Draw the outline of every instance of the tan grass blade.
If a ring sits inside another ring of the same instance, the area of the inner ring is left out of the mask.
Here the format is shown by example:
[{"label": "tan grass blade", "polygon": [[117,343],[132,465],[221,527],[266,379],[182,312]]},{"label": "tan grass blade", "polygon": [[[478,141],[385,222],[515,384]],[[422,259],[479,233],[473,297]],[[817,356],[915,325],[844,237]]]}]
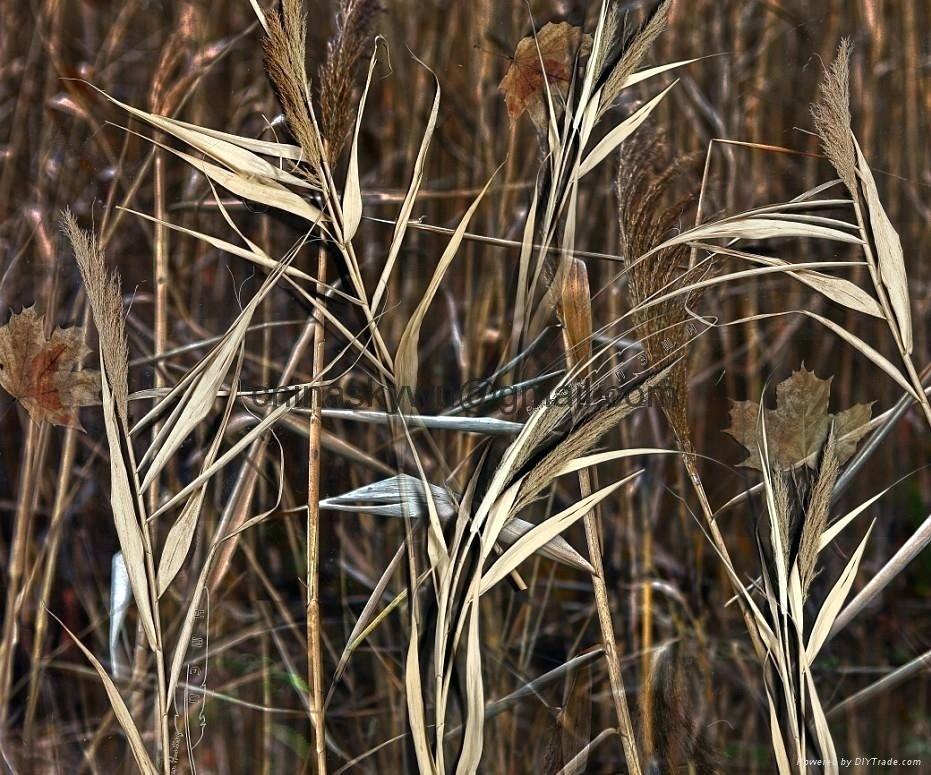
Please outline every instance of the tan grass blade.
[{"label": "tan grass blade", "polygon": [[110,451],[111,489],[111,506],[118,538],[141,622],[152,651],[157,649],[156,631],[150,599],[145,559],[145,546],[142,534],[144,519],[137,515],[137,500],[124,455],[119,420],[104,365],[101,358],[101,391],[107,440]]},{"label": "tan grass blade", "polygon": [[[749,278],[779,273],[785,273],[823,294],[830,300],[854,310],[880,318],[884,318],[880,306],[871,296],[849,281],[819,273],[814,269],[850,266],[852,262],[809,262],[798,264],[791,264],[776,258],[754,257],[746,253],[743,258],[754,260],[768,265],[760,268],[740,271],[712,277],[677,288],[673,291],[647,300],[638,306],[637,310],[643,310],[660,304],[678,296],[685,295],[700,289]],[[702,243],[694,243],[695,247],[715,251],[715,246]],[[723,249],[718,252],[734,253]]]},{"label": "tan grass blade", "polygon": [[206,584],[211,565],[217,550],[221,544],[219,540],[214,542],[208,552],[194,588],[193,597],[188,604],[172,656],[171,666],[168,675],[167,697],[174,697],[183,667],[196,621],[196,613],[199,607],[198,602],[200,596],[206,589]]},{"label": "tan grass blade", "polygon": [[[239,531],[234,531],[225,535],[218,534],[210,546],[193,589],[192,597],[188,601],[172,657],[168,678],[168,686],[165,697],[174,697],[188,650],[200,608],[198,602],[203,595],[208,593],[208,579],[213,567],[213,563],[218,551],[226,541]],[[282,459],[279,463],[280,478],[278,484],[277,497],[270,509],[246,521],[246,524],[259,524],[280,507],[283,489],[284,469],[282,451]]]},{"label": "tan grass blade", "polygon": [[[699,242],[695,242],[691,245],[697,248],[730,256],[773,267],[782,266],[794,278],[821,293],[827,298],[850,309],[878,318],[884,318],[881,307],[872,296],[855,284],[846,279],[823,274],[812,269],[803,269],[799,265],[779,259]],[[820,262],[823,268],[862,265],[862,262]]]},{"label": "tan grass blade", "polygon": [[778,718],[774,702],[767,687],[766,692],[769,707],[770,727],[771,737],[779,775],[793,775],[781,730],[779,725]]},{"label": "tan grass blade", "polygon": [[875,180],[859,146],[854,139],[858,160],[857,172],[865,193],[871,228],[876,249],[880,278],[889,298],[896,322],[906,353],[911,354],[913,349],[913,340],[909,293],[903,251],[899,236],[881,203]]},{"label": "tan grass blade", "polygon": [[629,457],[658,454],[668,454],[677,455],[681,454],[678,450],[655,448],[633,448],[620,450],[610,451],[583,456],[567,462],[559,468],[555,476],[561,476],[605,463]]},{"label": "tan grass blade", "polygon": [[408,597],[406,588],[390,602],[384,611],[379,613],[377,609],[392,576],[406,555],[406,545],[402,543],[376,583],[373,587],[365,606],[348,637],[346,646],[340,656],[332,681],[333,687],[338,682],[353,652],[357,646],[374,628],[388,610],[400,605]]},{"label": "tan grass blade", "polygon": [[400,388],[408,387],[412,390],[416,389],[419,366],[418,348],[421,326],[431,303],[449,267],[456,255],[464,235],[473,216],[494,178],[494,173],[467,210],[441,256],[427,289],[407,323],[399,342],[395,359],[396,385]]},{"label": "tan grass blade", "polygon": [[[225,541],[233,535],[218,536],[210,546],[193,589],[192,599],[188,600],[182,623],[178,634],[169,672],[166,697],[174,697],[190,644],[200,607],[198,603],[202,595],[208,592],[207,582],[216,554]],[[271,508],[256,517],[252,518],[251,522],[259,523],[280,507],[282,486],[279,481],[278,496]]]},{"label": "tan grass blade", "polygon": [[889,375],[914,398],[920,404],[921,400],[915,389],[894,365],[867,343],[838,324],[813,312],[802,311],[802,313],[816,320],[845,340]]},{"label": "tan grass blade", "polygon": [[527,532],[524,536],[503,553],[482,577],[479,594],[483,595],[493,586],[504,578],[522,562],[590,511],[599,503],[622,486],[640,475],[643,471],[638,471],[583,498],[574,505],[551,517]]},{"label": "tan grass blade", "polygon": [[576,179],[580,179],[593,169],[639,128],[678,81],[677,80],[638,109],[630,116],[613,129],[597,144],[580,165],[576,174]]},{"label": "tan grass blade", "polygon": [[263,11],[257,0],[250,0],[250,3],[266,35],[268,34],[269,30],[267,21]]},{"label": "tan grass blade", "polygon": [[[145,114],[145,116],[153,116],[165,123],[165,127],[170,125],[173,129],[163,129],[170,134],[175,134],[174,129],[187,130],[195,134],[222,141],[259,154],[289,161],[301,161],[305,159],[302,149],[296,145],[250,138],[207,127],[197,125],[174,118],[155,114]],[[138,110],[116,100],[105,92],[92,84],[84,82],[107,99],[131,112]],[[300,179],[303,186],[308,186],[308,181]],[[144,116],[138,116],[150,123]]]},{"label": "tan grass blade", "polygon": [[146,775],[158,775],[158,771],[154,765],[146,749],[141,735],[130,713],[117,688],[101,664],[92,653],[64,623],[49,611],[50,616],[56,620],[82,652],[91,664],[102,681],[115,716],[127,737],[133,756],[139,769]]},{"label": "tan grass blade", "polygon": [[194,125],[175,119],[167,119],[175,124],[195,130],[207,136],[222,140],[258,154],[269,156],[282,160],[297,162],[304,161],[305,157],[300,146],[290,144],[244,137],[212,128]]},{"label": "tan grass blade", "polygon": [[690,59],[677,61],[640,70],[633,73],[626,78],[621,87],[622,90],[641,82],[671,70],[691,64],[708,57],[698,57]]},{"label": "tan grass blade", "polygon": [[473,604],[470,613],[466,651],[466,669],[465,684],[466,706],[466,723],[463,738],[463,743],[456,769],[456,775],[473,775],[478,771],[483,748],[483,729],[485,718],[484,688],[482,674],[481,644],[479,637],[479,621],[480,613],[478,604]]},{"label": "tan grass blade", "polygon": [[879,571],[873,575],[863,588],[838,616],[831,629],[830,637],[841,631],[884,589],[931,543],[931,516],[929,516]]},{"label": "tan grass blade", "polygon": [[167,589],[181,568],[190,548],[195,533],[198,520],[206,493],[206,487],[201,487],[189,499],[178,518],[169,530],[159,561],[157,573],[157,593],[160,598]]},{"label": "tan grass blade", "polygon": [[358,108],[358,113],[349,157],[346,181],[344,189],[342,206],[343,216],[343,239],[346,243],[352,240],[361,222],[363,209],[363,203],[360,182],[358,156],[358,140],[367,97],[371,82],[377,55],[377,40],[376,49],[372,55],[365,85]]},{"label": "tan grass blade", "polygon": [[271,412],[259,423],[227,450],[224,454],[197,477],[161,506],[151,515],[150,519],[155,519],[179,503],[237,457],[252,441],[270,428],[284,415],[293,409],[294,405],[300,401],[305,391],[302,387],[296,395],[294,401],[283,404]]},{"label": "tan grass blade", "polygon": [[386,289],[392,271],[408,228],[411,213],[422,182],[425,162],[437,121],[441,92],[439,81],[431,69],[435,84],[435,93],[431,111],[414,165],[410,184],[396,221],[392,240],[386,260],[371,300],[371,309],[377,311]]},{"label": "tan grass blade", "polygon": [[[403,589],[388,603],[380,610],[373,609],[368,612],[368,605],[353,630],[342,653],[333,677],[330,694],[343,673],[350,658],[355,651],[387,618],[391,613],[405,603],[408,598],[408,589]],[[381,590],[376,596],[375,589],[369,599],[369,604],[377,604],[385,588],[381,586]],[[418,579],[418,585],[426,580],[434,570],[426,569]],[[407,547],[402,547],[402,559]]]},{"label": "tan grass blade", "polygon": [[707,223],[681,233],[653,248],[643,256],[647,256],[676,245],[708,239],[762,239],[799,237],[828,239],[853,244],[863,244],[859,237],[838,230],[804,222],[770,217],[751,216]]},{"label": "tan grass blade", "polygon": [[[442,574],[449,565],[449,551],[444,537],[436,500],[433,495],[433,489],[427,478],[419,453],[411,435],[409,427],[402,421],[401,426],[418,472],[419,479],[413,479],[418,489],[418,496],[426,511],[427,537],[427,549],[430,565],[438,573]],[[405,509],[409,501],[404,498],[402,505]]]},{"label": "tan grass blade", "polygon": [[[561,536],[557,535],[539,549],[537,553],[561,564],[589,573],[594,572],[591,564],[580,554]],[[512,517],[503,527],[498,536],[500,543],[506,546],[511,546],[535,527],[534,524],[517,517]]]},{"label": "tan grass blade", "polygon": [[760,431],[760,448],[764,481],[764,490],[770,526],[770,531],[777,574],[777,583],[780,605],[783,610],[787,608],[788,578],[787,560],[788,556],[788,547],[783,546],[780,522],[784,515],[780,514],[775,502],[775,494],[773,485],[770,458],[768,451],[768,439],[765,418],[765,408],[762,401],[759,408],[758,422]]},{"label": "tan grass blade", "polygon": [[821,537],[819,544],[819,552],[828,546],[852,521],[876,501],[891,490],[891,486],[878,493],[846,514],[831,524],[824,532]]},{"label": "tan grass blade", "polygon": [[[171,222],[162,220],[138,211],[127,208],[118,208],[144,219],[200,240],[222,251],[245,259],[265,268],[274,270],[280,263],[263,252],[258,252],[237,246],[224,240],[199,232]],[[313,278],[304,272],[292,266],[288,266],[285,270],[285,275],[307,282],[314,282]]]},{"label": "tan grass blade", "polygon": [[787,213],[775,211],[771,211],[766,214],[775,219],[796,223],[805,223],[816,224],[848,230],[852,233],[859,231],[859,227],[845,220],[841,219],[815,215],[807,213]]},{"label": "tan grass blade", "polygon": [[200,159],[144,136],[139,136],[182,159],[217,184],[239,197],[285,211],[315,224],[327,219],[318,208],[274,180],[261,180],[230,171],[209,162]]},{"label": "tan grass blade", "polygon": [[874,524],[874,519],[857,549],[851,557],[838,580],[826,598],[820,610],[810,633],[805,657],[810,665],[828,638],[830,632],[852,586],[861,559]]},{"label": "tan grass blade", "polygon": [[806,667],[803,670],[808,688],[809,702],[812,711],[821,757],[824,763],[824,775],[837,775],[839,771],[838,766],[838,758],[833,739],[810,669]]},{"label": "tan grass blade", "polygon": [[252,152],[286,161],[300,162],[306,160],[302,149],[296,145],[245,137],[207,127],[199,126],[172,118],[165,118],[175,125],[191,129],[209,137],[222,140]]},{"label": "tan grass blade", "polygon": [[268,179],[303,188],[316,188],[305,179],[292,175],[246,149],[230,141],[218,133],[208,134],[199,127],[138,109],[124,103],[101,91],[105,97],[135,117],[168,134],[172,135],[183,142],[232,170],[245,176]]},{"label": "tan grass blade", "polygon": [[[578,104],[578,111],[573,118],[573,129],[578,130],[590,106],[596,108],[600,100],[600,93],[593,94],[594,87],[598,68],[591,66],[586,69]],[[608,16],[608,4],[602,2],[589,56],[589,61],[593,64],[603,58],[602,52],[606,43],[606,23]],[[542,57],[539,40],[535,35],[536,48],[541,59],[541,71],[546,72]],[[543,82],[546,87],[549,102],[552,103],[548,78],[544,78]],[[566,111],[567,117],[571,106],[566,106]],[[551,104],[550,113],[554,112]]]},{"label": "tan grass blade", "polygon": [[761,640],[772,653],[776,653],[779,649],[779,643],[775,634],[770,627],[765,617],[744,585],[740,580],[729,557],[721,552],[716,542],[710,541],[712,548],[718,556],[736,591],[744,600],[753,616],[753,623]]},{"label": "tan grass blade", "polygon": [[416,614],[412,618],[410,635],[405,668],[405,693],[410,730],[419,771],[421,774],[432,775],[435,771],[429,747],[420,671],[418,641],[419,637]]},{"label": "tan grass blade", "polygon": [[525,330],[525,323],[527,315],[527,310],[532,301],[535,288],[527,286],[533,249],[540,184],[538,179],[534,185],[533,194],[524,225],[520,249],[513,326],[511,333],[511,352],[516,353],[519,346],[520,337]]},{"label": "tan grass blade", "polygon": [[148,487],[190,434],[210,412],[251,323],[254,312],[276,283],[294,255],[284,261],[271,273],[228,330],[221,341],[201,363],[201,367],[197,376],[183,392],[174,411],[159,433],[149,450],[140,462],[140,468],[148,464],[142,486],[143,491]]},{"label": "tan grass blade", "polygon": [[[202,486],[192,494],[166,538],[159,561],[156,582],[157,596],[161,597],[180,569],[190,549],[206,492],[206,486]],[[204,458],[203,469],[207,469],[214,461],[224,438],[236,400],[244,352],[241,349],[223,417]]]},{"label": "tan grass blade", "polygon": [[71,242],[92,309],[100,340],[101,396],[110,463],[111,483],[110,499],[114,523],[142,626],[151,649],[157,653],[160,647],[150,594],[145,527],[146,519],[133,468],[133,452],[125,424],[127,407],[128,351],[125,331],[123,306],[118,276],[107,273],[103,254],[93,237],[81,231],[71,212],[64,212],[62,224]]},{"label": "tan grass blade", "polygon": [[752,316],[727,323],[722,325],[736,325],[748,322],[792,314],[802,314],[817,321],[838,335],[890,376],[895,381],[916,401],[920,400],[914,388],[894,365],[871,346],[841,326],[822,316],[807,310],[795,310],[786,312],[766,313]]}]

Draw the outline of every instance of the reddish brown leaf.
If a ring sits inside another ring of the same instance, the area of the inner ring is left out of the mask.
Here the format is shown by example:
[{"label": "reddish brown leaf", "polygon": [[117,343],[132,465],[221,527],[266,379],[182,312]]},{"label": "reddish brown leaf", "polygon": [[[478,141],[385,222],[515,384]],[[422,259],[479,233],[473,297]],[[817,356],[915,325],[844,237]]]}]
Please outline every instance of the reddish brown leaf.
[{"label": "reddish brown leaf", "polygon": [[[831,378],[821,379],[806,369],[803,362],[801,368],[777,386],[777,409],[764,409],[766,439],[770,462],[778,468],[789,468],[807,459],[808,465],[814,468],[817,462],[812,458],[821,448],[827,436],[832,418],[835,425],[835,435],[838,440],[838,458],[842,465],[854,454],[858,442],[866,432],[872,404],[858,404],[833,416],[828,412]],[[760,404],[753,401],[734,401],[731,408],[731,425],[726,431],[748,450],[750,456],[738,465],[762,470],[760,421]]]},{"label": "reddish brown leaf", "polygon": [[518,44],[510,66],[499,86],[505,97],[509,116],[513,121],[529,110],[532,117],[539,122],[545,114],[545,104],[544,75],[552,88],[564,96],[568,90],[575,54],[581,43],[584,53],[591,48],[591,35],[583,35],[581,29],[566,22],[552,23],[547,24],[537,32],[536,41],[532,35],[522,39]]},{"label": "reddish brown leaf", "polygon": [[44,331],[44,318],[36,314],[34,306],[13,314],[7,324],[0,328],[0,385],[22,404],[34,421],[77,428],[81,428],[77,414],[78,407],[92,404],[97,400],[100,384],[98,372],[90,370],[79,371],[81,361],[89,352],[84,343],[84,331],[80,328],[58,328],[47,338]]}]

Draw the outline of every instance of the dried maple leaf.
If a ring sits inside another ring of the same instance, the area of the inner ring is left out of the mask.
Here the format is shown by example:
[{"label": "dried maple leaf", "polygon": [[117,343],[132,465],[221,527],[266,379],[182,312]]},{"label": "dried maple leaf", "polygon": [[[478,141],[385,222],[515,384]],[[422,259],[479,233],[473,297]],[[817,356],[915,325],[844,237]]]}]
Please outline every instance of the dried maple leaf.
[{"label": "dried maple leaf", "polygon": [[81,429],[77,414],[77,408],[96,402],[99,389],[99,373],[91,370],[75,371],[89,351],[84,342],[84,331],[80,328],[56,328],[49,338],[44,333],[44,317],[37,315],[34,306],[12,314],[8,323],[0,328],[0,385],[23,405],[33,420]]},{"label": "dried maple leaf", "polygon": [[518,43],[514,56],[498,88],[504,93],[510,119],[515,120],[528,110],[536,122],[540,123],[545,115],[544,107],[545,103],[544,78],[562,95],[566,95],[571,77],[575,54],[581,45],[583,54],[590,50],[592,41],[591,35],[583,34],[581,29],[566,22],[555,23],[549,22],[538,31],[535,39],[532,35],[524,38]]},{"label": "dried maple leaf", "polygon": [[[868,430],[872,404],[857,404],[846,410],[833,415],[828,412],[828,407],[832,377],[822,380],[806,369],[803,362],[801,368],[776,387],[777,409],[764,409],[767,447],[771,464],[779,468],[790,468],[805,460],[811,468],[816,468],[816,455],[824,444],[833,418],[838,446],[837,452],[840,465],[844,463],[854,454],[858,442]],[[760,421],[760,404],[753,401],[734,401],[730,410],[731,425],[726,431],[748,450],[750,456],[739,465],[762,471]]]}]

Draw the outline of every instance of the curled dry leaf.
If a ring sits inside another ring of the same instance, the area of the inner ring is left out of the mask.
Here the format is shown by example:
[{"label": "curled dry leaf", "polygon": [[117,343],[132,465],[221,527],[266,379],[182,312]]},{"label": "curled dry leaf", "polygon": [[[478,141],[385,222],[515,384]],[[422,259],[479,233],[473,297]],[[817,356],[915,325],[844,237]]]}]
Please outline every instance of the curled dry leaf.
[{"label": "curled dry leaf", "polygon": [[576,52],[581,46],[583,55],[591,49],[592,37],[566,22],[555,23],[549,22],[538,31],[535,39],[532,34],[519,41],[510,65],[499,86],[504,95],[510,119],[515,120],[528,110],[536,122],[541,123],[545,114],[546,94],[544,84],[545,80],[563,96],[568,92]]},{"label": "curled dry leaf", "polygon": [[[320,509],[349,512],[362,512],[398,518],[406,516],[416,519],[426,518],[428,513],[423,484],[418,478],[403,474],[370,484],[344,494],[320,500]],[[537,550],[539,554],[562,564],[588,572],[592,571],[591,565],[561,536],[557,535]],[[445,525],[457,515],[457,506],[446,488],[431,483],[430,488],[439,519]],[[512,517],[502,529],[498,537],[503,546],[511,546],[533,529],[535,525],[517,517]]]},{"label": "curled dry leaf", "polygon": [[[844,464],[854,453],[858,442],[868,430],[872,404],[859,404],[836,414],[828,413],[831,379],[820,379],[803,365],[777,387],[777,408],[764,410],[767,444],[771,463],[778,468],[790,468],[804,461],[815,469],[817,454],[825,442],[833,419],[838,443],[837,451],[839,464]],[[748,450],[750,456],[739,465],[763,471],[760,449],[760,404],[753,401],[734,401],[731,408],[731,425],[726,431]]]},{"label": "curled dry leaf", "polygon": [[84,332],[81,327],[56,328],[49,338],[45,333],[44,316],[37,315],[34,306],[12,314],[8,323],[0,328],[0,385],[21,403],[35,422],[44,422],[81,429],[77,408],[92,404],[99,400],[100,379],[97,371],[79,370],[81,361],[89,352],[84,343]]}]

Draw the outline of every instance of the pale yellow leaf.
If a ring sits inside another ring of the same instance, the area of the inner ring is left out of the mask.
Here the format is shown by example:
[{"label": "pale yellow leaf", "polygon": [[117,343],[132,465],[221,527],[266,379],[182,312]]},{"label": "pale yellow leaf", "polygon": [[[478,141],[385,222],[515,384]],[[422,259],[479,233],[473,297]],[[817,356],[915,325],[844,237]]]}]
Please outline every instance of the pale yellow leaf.
[{"label": "pale yellow leaf", "polygon": [[636,131],[678,81],[677,80],[638,109],[630,116],[609,132],[594,148],[580,165],[577,174],[578,180],[593,169],[631,135]]},{"label": "pale yellow leaf", "polygon": [[861,559],[875,520],[870,526],[857,549],[851,557],[838,580],[827,596],[819,612],[811,631],[806,649],[806,658],[809,664],[813,662],[827,638],[852,586]]},{"label": "pale yellow leaf", "polygon": [[866,197],[871,229],[876,248],[880,277],[889,299],[906,352],[910,354],[913,348],[913,340],[909,293],[903,252],[899,236],[881,203],[875,180],[857,143],[858,171]]},{"label": "pale yellow leaf", "polygon": [[346,181],[343,194],[342,212],[343,220],[343,239],[345,243],[352,240],[362,220],[363,203],[360,184],[358,153],[358,140],[367,97],[371,82],[377,55],[377,42],[376,50],[372,55],[368,71],[366,82],[359,105],[357,118],[349,158]]}]

